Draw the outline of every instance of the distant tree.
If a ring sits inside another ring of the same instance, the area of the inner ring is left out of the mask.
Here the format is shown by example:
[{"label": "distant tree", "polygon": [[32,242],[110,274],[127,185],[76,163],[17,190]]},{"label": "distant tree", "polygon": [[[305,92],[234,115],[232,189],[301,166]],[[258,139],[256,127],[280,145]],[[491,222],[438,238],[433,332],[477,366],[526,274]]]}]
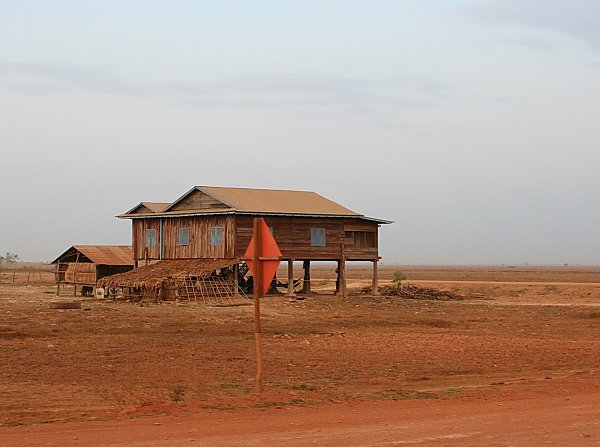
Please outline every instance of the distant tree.
[{"label": "distant tree", "polygon": [[4,263],[8,264],[12,264],[18,262],[20,257],[16,254],[8,252],[3,256],[0,256],[0,264]]}]

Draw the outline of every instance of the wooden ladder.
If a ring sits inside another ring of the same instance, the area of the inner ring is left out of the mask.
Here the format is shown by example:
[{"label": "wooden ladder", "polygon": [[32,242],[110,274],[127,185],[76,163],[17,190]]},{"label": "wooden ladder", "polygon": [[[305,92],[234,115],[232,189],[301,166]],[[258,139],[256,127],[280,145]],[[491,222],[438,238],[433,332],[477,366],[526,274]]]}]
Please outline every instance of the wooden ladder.
[{"label": "wooden ladder", "polygon": [[186,294],[188,301],[192,301],[192,297],[193,297],[193,301],[197,301],[197,296],[195,280],[188,276],[187,275],[184,279],[184,283]]}]

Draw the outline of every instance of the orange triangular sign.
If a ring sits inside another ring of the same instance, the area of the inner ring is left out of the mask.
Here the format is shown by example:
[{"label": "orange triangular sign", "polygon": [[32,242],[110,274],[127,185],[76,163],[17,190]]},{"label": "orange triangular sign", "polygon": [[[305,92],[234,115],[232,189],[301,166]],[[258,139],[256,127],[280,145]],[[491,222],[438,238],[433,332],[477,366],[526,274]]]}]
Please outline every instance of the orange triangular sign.
[{"label": "orange triangular sign", "polygon": [[[282,255],[278,246],[271,232],[264,219],[265,218],[260,218],[259,229],[261,232],[261,257],[278,258],[277,260],[273,259],[260,261],[262,262],[262,295],[266,294],[278,268]],[[252,259],[255,252],[255,236],[253,236],[247,249],[245,254],[246,262],[251,272],[255,275],[254,268]]]}]

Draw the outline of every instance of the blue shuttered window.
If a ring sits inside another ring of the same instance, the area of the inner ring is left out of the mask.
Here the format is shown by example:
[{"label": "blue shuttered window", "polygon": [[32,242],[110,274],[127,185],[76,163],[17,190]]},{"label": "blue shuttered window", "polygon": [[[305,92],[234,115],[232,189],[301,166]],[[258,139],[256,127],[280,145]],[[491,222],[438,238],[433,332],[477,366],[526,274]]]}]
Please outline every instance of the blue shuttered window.
[{"label": "blue shuttered window", "polygon": [[219,226],[214,226],[216,227],[211,227],[210,238],[211,238],[210,242],[211,246],[218,246],[222,245],[222,232],[223,228]]},{"label": "blue shuttered window", "polygon": [[179,228],[178,238],[180,247],[181,246],[185,246],[189,245],[190,239],[190,229],[188,228]]},{"label": "blue shuttered window", "polygon": [[154,247],[156,244],[156,230],[154,229],[146,229],[146,246],[149,247]]},{"label": "blue shuttered window", "polygon": [[311,246],[326,246],[326,233],[324,228],[311,228]]}]

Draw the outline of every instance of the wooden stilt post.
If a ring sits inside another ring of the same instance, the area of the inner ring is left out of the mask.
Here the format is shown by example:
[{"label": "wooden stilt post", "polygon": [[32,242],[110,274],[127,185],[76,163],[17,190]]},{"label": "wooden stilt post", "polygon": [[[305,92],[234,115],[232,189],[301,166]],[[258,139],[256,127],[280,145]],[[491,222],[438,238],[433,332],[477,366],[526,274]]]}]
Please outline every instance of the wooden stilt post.
[{"label": "wooden stilt post", "polygon": [[378,260],[374,260],[373,263],[373,269],[372,290],[372,294],[375,295],[379,295],[378,288]]},{"label": "wooden stilt post", "polygon": [[255,389],[256,393],[261,393],[263,388],[263,365],[262,342],[262,332],[260,318],[260,299],[264,293],[262,289],[263,277],[261,255],[262,257],[262,235],[260,222],[260,218],[254,218],[253,226],[254,240],[253,264],[254,270],[253,286],[254,298],[255,340],[257,368],[256,375],[256,384]]},{"label": "wooden stilt post", "polygon": [[346,264],[345,247],[342,243],[341,250],[341,257],[338,262],[337,274],[336,289],[336,295],[341,296],[345,298],[347,297],[346,276]]},{"label": "wooden stilt post", "polygon": [[59,260],[56,265],[56,271],[55,275],[57,283],[57,287],[56,296],[59,296],[60,294],[60,287],[61,283],[60,278],[60,266],[61,264]]},{"label": "wooden stilt post", "polygon": [[342,297],[346,298],[347,296],[346,272],[346,261],[344,257],[340,262],[340,268],[339,272],[340,276],[340,293]]},{"label": "wooden stilt post", "polygon": [[73,272],[73,283],[74,287],[73,292],[73,296],[76,296],[77,288],[77,276],[76,278],[78,263],[80,255],[80,252],[77,252],[77,255],[75,264]]},{"label": "wooden stilt post", "polygon": [[288,262],[288,291],[286,295],[286,296],[291,297],[295,297],[294,288],[294,281],[293,277],[294,273],[294,269],[293,262],[294,264],[294,259],[289,259]]},{"label": "wooden stilt post", "polygon": [[97,292],[98,286],[97,288],[98,276],[99,276],[98,271],[98,265],[96,264],[94,271],[95,271],[94,284],[92,288],[92,295],[94,299],[97,298]]},{"label": "wooden stilt post", "polygon": [[239,296],[239,264],[235,263],[233,267],[233,280],[234,296]]},{"label": "wooden stilt post", "polygon": [[303,263],[304,272],[304,276],[302,293],[305,294],[310,294],[311,292],[311,287],[310,266],[310,260],[305,260]]},{"label": "wooden stilt post", "polygon": [[340,268],[341,260],[338,260],[337,262],[337,266],[335,271],[336,273],[336,281],[335,294],[337,297],[340,293]]}]

